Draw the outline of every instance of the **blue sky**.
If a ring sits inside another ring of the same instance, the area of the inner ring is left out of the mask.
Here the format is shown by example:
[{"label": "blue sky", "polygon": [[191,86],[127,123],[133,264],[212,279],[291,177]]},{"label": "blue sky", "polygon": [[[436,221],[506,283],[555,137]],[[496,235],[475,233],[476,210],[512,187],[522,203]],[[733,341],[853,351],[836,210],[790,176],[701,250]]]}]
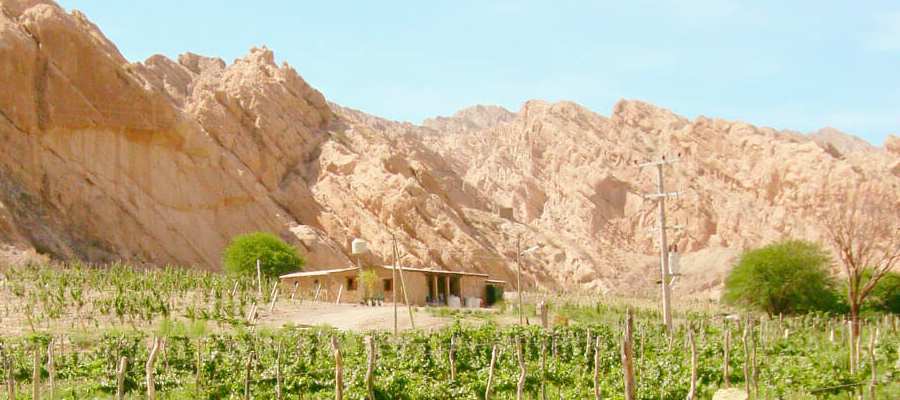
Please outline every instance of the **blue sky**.
[{"label": "blue sky", "polygon": [[900,1],[733,1],[729,0],[585,1],[266,1],[127,1],[63,0],[62,6],[82,10],[99,26],[129,60],[138,61],[158,53],[173,57],[188,51],[232,61],[253,46],[266,45],[332,101],[384,117],[418,123],[426,117],[449,114],[473,104],[499,104],[515,111],[527,99],[573,100],[607,116],[619,98],[641,99],[693,118],[700,115],[742,120],[750,123],[807,132],[829,125],[880,145],[888,133],[900,133]]}]

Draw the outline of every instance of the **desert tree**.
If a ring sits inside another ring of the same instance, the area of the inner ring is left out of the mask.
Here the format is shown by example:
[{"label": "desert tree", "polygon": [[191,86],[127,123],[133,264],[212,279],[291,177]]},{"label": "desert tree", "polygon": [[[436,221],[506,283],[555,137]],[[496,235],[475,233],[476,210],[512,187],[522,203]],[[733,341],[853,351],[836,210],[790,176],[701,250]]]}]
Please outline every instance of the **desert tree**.
[{"label": "desert tree", "polygon": [[863,303],[880,281],[900,263],[900,188],[887,186],[870,180],[851,187],[845,185],[841,188],[823,189],[821,196],[828,208],[820,211],[819,219],[823,225],[826,236],[832,247],[843,271],[842,279],[846,279],[847,295],[851,324],[851,340],[859,335],[860,329],[858,317]]}]

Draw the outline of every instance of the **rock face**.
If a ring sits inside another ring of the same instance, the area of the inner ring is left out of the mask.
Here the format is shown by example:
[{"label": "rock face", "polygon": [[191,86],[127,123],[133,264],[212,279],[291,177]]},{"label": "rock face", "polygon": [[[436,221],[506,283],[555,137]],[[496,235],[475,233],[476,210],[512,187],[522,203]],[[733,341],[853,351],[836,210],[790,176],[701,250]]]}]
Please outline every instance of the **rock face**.
[{"label": "rock face", "polygon": [[620,101],[608,118],[575,104],[528,101],[517,113],[493,106],[478,106],[416,125],[390,121],[330,103],[286,64],[277,65],[270,49],[256,48],[232,63],[188,53],[175,60],[156,55],[140,63],[129,63],[103,34],[82,15],[43,1],[3,1],[0,27],[0,95],[0,233],[0,257],[14,250],[96,262],[115,260],[219,268],[221,251],[233,235],[258,230],[273,231],[297,246],[315,269],[349,264],[348,246],[353,237],[367,238],[373,251],[365,262],[391,262],[391,243],[395,239],[408,264],[485,272],[512,280],[517,238],[523,247],[542,246],[522,259],[528,285],[653,294],[658,260],[654,244],[655,207],[640,195],[655,189],[655,173],[635,167],[634,162],[680,153],[681,161],[666,170],[667,188],[683,194],[669,203],[670,220],[685,227],[670,236],[682,251],[684,277],[675,292],[714,295],[724,273],[740,249],[787,236],[817,239],[822,233],[807,207],[821,186],[877,179],[900,196],[900,154],[896,138],[889,138],[884,149],[863,146],[850,150],[831,141],[706,117],[691,120],[639,101]]}]

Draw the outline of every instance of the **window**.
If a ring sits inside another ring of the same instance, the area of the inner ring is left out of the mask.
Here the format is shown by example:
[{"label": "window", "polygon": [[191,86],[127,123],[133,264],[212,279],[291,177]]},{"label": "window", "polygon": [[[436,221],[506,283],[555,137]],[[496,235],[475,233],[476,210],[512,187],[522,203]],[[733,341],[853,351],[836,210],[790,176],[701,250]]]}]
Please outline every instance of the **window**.
[{"label": "window", "polygon": [[346,280],[346,287],[348,291],[353,291],[357,290],[357,279],[354,277],[347,277]]},{"label": "window", "polygon": [[393,284],[392,279],[383,279],[383,291],[387,292],[393,290]]}]

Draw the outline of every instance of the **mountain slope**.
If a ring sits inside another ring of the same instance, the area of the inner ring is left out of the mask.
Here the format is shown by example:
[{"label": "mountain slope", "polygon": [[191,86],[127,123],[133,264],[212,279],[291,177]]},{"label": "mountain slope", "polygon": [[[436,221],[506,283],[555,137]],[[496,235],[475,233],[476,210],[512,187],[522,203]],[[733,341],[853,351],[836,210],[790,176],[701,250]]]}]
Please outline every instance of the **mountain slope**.
[{"label": "mountain slope", "polygon": [[654,189],[654,174],[635,167],[634,162],[680,153],[681,161],[666,171],[667,187],[683,194],[669,204],[671,220],[686,227],[671,236],[683,251],[685,277],[677,290],[687,293],[712,293],[738,250],[785,236],[817,239],[822,233],[808,208],[821,186],[876,180],[900,195],[900,158],[891,139],[884,149],[835,150],[815,143],[812,138],[741,123],[701,117],[693,121],[640,101],[621,101],[607,118],[573,103],[527,102],[517,113],[493,106],[477,106],[417,125],[386,120],[331,103],[287,64],[277,65],[272,51],[257,47],[233,63],[188,53],[173,60],[157,55],[139,63],[129,63],[86,17],[46,1],[4,0],[0,28],[0,84],[9,89],[0,94],[0,256],[11,248],[44,253],[59,259],[169,263],[218,269],[221,250],[233,235],[254,230],[273,231],[297,246],[315,269],[351,263],[348,247],[354,236],[368,239],[373,252],[364,262],[391,262],[391,243],[395,238],[407,264],[486,272],[513,280],[517,245],[542,247],[522,260],[528,285],[652,294],[658,260],[652,238],[656,215],[652,204],[640,195]]}]

